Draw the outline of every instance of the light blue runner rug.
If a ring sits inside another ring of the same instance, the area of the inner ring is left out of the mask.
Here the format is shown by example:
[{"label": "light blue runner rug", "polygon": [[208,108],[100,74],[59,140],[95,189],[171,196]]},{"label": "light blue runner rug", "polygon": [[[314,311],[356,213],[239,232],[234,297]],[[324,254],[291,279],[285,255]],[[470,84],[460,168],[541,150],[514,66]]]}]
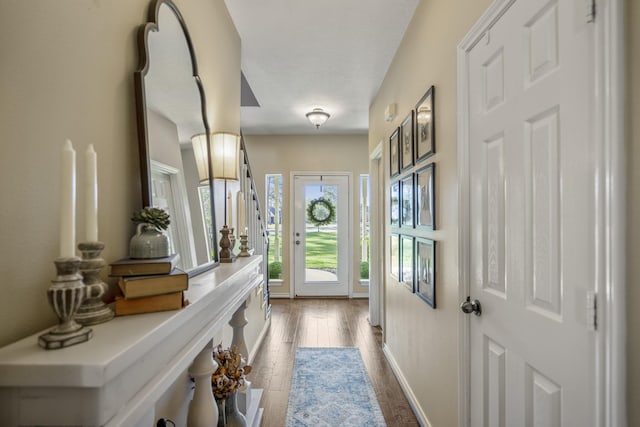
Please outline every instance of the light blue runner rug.
[{"label": "light blue runner rug", "polygon": [[341,348],[296,348],[294,367],[289,398],[286,422],[286,427],[303,427],[310,426],[317,427],[354,426],[382,427],[386,426],[384,419],[358,348],[345,347]]}]

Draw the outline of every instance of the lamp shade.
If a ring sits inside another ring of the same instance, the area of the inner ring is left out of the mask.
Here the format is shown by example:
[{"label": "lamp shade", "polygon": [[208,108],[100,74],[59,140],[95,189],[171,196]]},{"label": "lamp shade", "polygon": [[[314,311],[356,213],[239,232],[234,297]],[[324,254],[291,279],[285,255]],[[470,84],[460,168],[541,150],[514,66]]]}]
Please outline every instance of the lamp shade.
[{"label": "lamp shade", "polygon": [[214,133],[212,136],[212,166],[213,174],[215,179],[235,180],[239,180],[239,153],[240,143],[239,136],[231,133]]},{"label": "lamp shade", "polygon": [[207,141],[206,134],[199,134],[192,136],[191,140],[198,172],[199,180],[199,184],[206,184],[209,180],[209,169],[207,147]]},{"label": "lamp shade", "polygon": [[310,112],[305,115],[308,119],[317,129],[329,119],[330,114],[326,112],[321,108],[315,108]]}]

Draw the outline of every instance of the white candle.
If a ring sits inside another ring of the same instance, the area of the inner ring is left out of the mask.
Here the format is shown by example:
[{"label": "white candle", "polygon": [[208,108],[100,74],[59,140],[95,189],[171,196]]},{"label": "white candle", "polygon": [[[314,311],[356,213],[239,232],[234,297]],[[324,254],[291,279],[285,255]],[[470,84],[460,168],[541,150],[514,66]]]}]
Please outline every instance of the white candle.
[{"label": "white candle", "polygon": [[76,181],[75,158],[75,153],[70,140],[66,140],[61,155],[60,204],[60,258],[66,258],[75,257],[75,225]]},{"label": "white candle", "polygon": [[244,196],[242,192],[238,192],[237,198],[238,214],[238,230],[239,232],[244,231],[246,226],[245,201]]},{"label": "white candle", "polygon": [[86,171],[84,183],[85,195],[85,238],[87,242],[94,242],[98,241],[98,214],[97,205],[98,201],[97,188],[97,155],[92,144],[90,144],[87,149],[85,155]]},{"label": "white candle", "polygon": [[232,200],[231,191],[228,191],[227,199],[228,213],[228,218],[227,220],[228,224],[228,228],[231,229],[233,228],[233,223],[232,219],[233,217]]}]

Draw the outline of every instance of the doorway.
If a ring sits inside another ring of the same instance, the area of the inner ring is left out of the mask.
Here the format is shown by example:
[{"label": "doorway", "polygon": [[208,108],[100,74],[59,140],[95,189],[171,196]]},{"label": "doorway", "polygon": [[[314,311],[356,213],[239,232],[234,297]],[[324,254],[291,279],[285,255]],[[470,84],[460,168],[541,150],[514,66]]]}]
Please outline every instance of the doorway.
[{"label": "doorway", "polygon": [[293,188],[293,262],[294,296],[349,296],[350,265],[349,258],[350,237],[349,204],[350,174],[305,174],[297,173],[292,175]]}]

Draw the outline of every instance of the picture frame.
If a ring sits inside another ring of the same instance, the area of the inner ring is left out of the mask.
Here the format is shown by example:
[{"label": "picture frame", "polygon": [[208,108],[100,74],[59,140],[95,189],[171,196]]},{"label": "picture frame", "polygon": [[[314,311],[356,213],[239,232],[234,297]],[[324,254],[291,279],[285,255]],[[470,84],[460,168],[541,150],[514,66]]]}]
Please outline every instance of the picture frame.
[{"label": "picture frame", "polygon": [[390,178],[399,175],[400,171],[400,129],[398,126],[391,135],[389,139],[390,166]]},{"label": "picture frame", "polygon": [[399,235],[391,233],[390,238],[390,266],[389,271],[391,276],[399,281],[400,279],[400,244]]},{"label": "picture frame", "polygon": [[415,172],[415,178],[415,218],[416,228],[422,228],[435,231],[436,227],[435,185],[436,171],[435,163],[431,163]]},{"label": "picture frame", "polygon": [[435,309],[436,307],[436,273],[435,269],[436,263],[436,242],[429,239],[418,237],[415,241],[416,270],[415,274],[416,278],[415,293],[430,306]]},{"label": "picture frame", "polygon": [[436,153],[435,136],[435,87],[432,85],[426,92],[416,105],[415,110],[415,160],[416,164],[421,161],[431,156]]},{"label": "picture frame", "polygon": [[414,259],[414,237],[405,235],[400,235],[400,281],[405,287],[413,293],[414,291],[415,264]]},{"label": "picture frame", "polygon": [[414,228],[414,211],[414,174],[412,173],[401,179],[400,194],[400,226],[405,227]]},{"label": "picture frame", "polygon": [[400,128],[401,166],[402,170],[408,169],[414,165],[414,115],[412,110],[402,122]]},{"label": "picture frame", "polygon": [[400,181],[393,182],[390,187],[390,225],[393,227],[400,227]]}]

